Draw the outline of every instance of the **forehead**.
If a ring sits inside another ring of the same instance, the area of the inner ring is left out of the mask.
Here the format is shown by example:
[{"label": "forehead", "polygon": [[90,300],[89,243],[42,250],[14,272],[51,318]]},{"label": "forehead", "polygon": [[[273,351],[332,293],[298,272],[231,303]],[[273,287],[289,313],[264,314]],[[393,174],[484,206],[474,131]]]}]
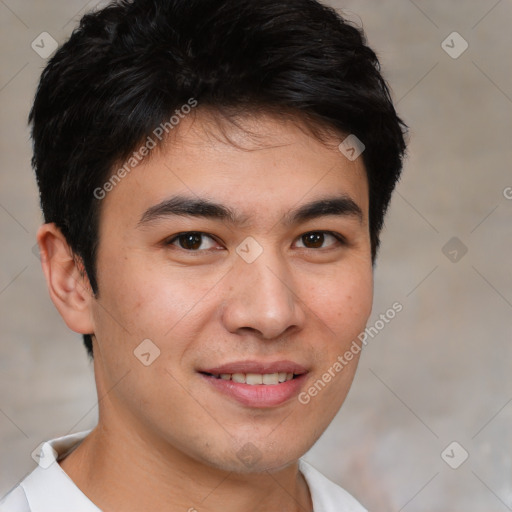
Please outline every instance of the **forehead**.
[{"label": "forehead", "polygon": [[200,113],[182,119],[179,125],[164,142],[153,149],[146,158],[127,173],[106,196],[102,205],[102,215],[113,215],[136,224],[147,210],[165,201],[172,196],[206,199],[229,207],[230,211],[249,223],[277,216],[286,217],[287,212],[315,198],[338,195],[346,196],[361,209],[363,220],[367,218],[368,202],[367,180],[362,158],[351,161],[339,151],[338,146],[345,136],[332,133],[322,142],[312,135],[308,128],[298,120],[283,118],[265,114],[247,116],[228,121],[208,113]]}]

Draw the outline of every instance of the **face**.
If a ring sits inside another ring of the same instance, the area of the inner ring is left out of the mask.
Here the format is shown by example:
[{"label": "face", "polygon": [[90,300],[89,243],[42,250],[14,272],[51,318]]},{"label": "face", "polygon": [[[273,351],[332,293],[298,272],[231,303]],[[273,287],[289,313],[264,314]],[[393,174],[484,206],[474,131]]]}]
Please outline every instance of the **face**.
[{"label": "face", "polygon": [[[294,462],[311,447],[331,421],[346,397],[357,365],[358,353],[353,342],[365,327],[372,303],[372,268],[368,221],[368,188],[362,158],[350,162],[336,147],[343,138],[326,147],[293,123],[264,116],[242,119],[240,128],[228,124],[230,142],[224,139],[211,119],[200,114],[194,119],[183,119],[178,135],[131,171],[102,201],[97,260],[98,298],[90,305],[94,330],[95,370],[100,394],[109,390],[107,401],[100,402],[100,420],[134,431],[166,451],[210,466],[240,472],[279,469]],[[352,360],[342,357],[352,347]]]}]

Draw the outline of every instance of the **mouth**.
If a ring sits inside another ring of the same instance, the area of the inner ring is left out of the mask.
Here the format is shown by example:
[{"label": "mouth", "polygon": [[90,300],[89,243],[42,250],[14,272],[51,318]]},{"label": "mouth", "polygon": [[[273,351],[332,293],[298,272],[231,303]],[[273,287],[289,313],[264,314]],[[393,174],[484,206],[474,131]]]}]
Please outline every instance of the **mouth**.
[{"label": "mouth", "polygon": [[256,385],[277,385],[294,379],[300,376],[298,374],[284,372],[270,373],[232,373],[234,374],[226,373],[216,374],[205,372],[199,372],[209,377],[228,381],[232,381],[239,384]]},{"label": "mouth", "polygon": [[199,370],[198,373],[212,386],[215,391],[224,397],[237,402],[247,407],[257,408],[276,407],[282,405],[290,400],[299,393],[304,384],[308,370],[302,366],[289,361],[280,361],[272,363],[262,363],[251,361],[240,362],[227,364],[214,368]]}]

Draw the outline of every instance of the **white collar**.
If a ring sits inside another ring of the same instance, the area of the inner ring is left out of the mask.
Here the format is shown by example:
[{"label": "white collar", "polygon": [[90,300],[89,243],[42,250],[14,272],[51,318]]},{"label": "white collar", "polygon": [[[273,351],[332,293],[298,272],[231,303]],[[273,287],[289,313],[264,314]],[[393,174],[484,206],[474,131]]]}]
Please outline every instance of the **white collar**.
[{"label": "white collar", "polygon": [[[57,462],[73,451],[90,432],[90,430],[57,438],[42,444],[40,450],[41,455],[38,467],[21,482],[0,504],[4,506],[14,504],[13,512],[21,512],[27,510],[31,512],[69,512],[72,508],[73,512],[102,512],[74,483]],[[299,459],[299,469],[303,475],[309,488],[313,502],[314,512],[367,512],[350,494],[329,480],[303,459]],[[29,509],[25,508],[28,500]]]}]

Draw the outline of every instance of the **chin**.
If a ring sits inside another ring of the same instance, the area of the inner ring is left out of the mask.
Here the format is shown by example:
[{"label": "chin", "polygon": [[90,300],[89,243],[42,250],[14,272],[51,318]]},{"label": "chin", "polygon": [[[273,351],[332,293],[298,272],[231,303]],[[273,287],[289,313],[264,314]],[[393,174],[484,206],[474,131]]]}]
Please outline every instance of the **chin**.
[{"label": "chin", "polygon": [[278,472],[296,463],[299,458],[311,447],[313,443],[302,443],[285,448],[279,445],[275,442],[268,442],[261,446],[263,443],[247,441],[239,444],[240,448],[234,451],[230,449],[216,457],[211,453],[207,460],[203,457],[203,462],[218,469],[239,474],[250,474],[273,473]]}]

